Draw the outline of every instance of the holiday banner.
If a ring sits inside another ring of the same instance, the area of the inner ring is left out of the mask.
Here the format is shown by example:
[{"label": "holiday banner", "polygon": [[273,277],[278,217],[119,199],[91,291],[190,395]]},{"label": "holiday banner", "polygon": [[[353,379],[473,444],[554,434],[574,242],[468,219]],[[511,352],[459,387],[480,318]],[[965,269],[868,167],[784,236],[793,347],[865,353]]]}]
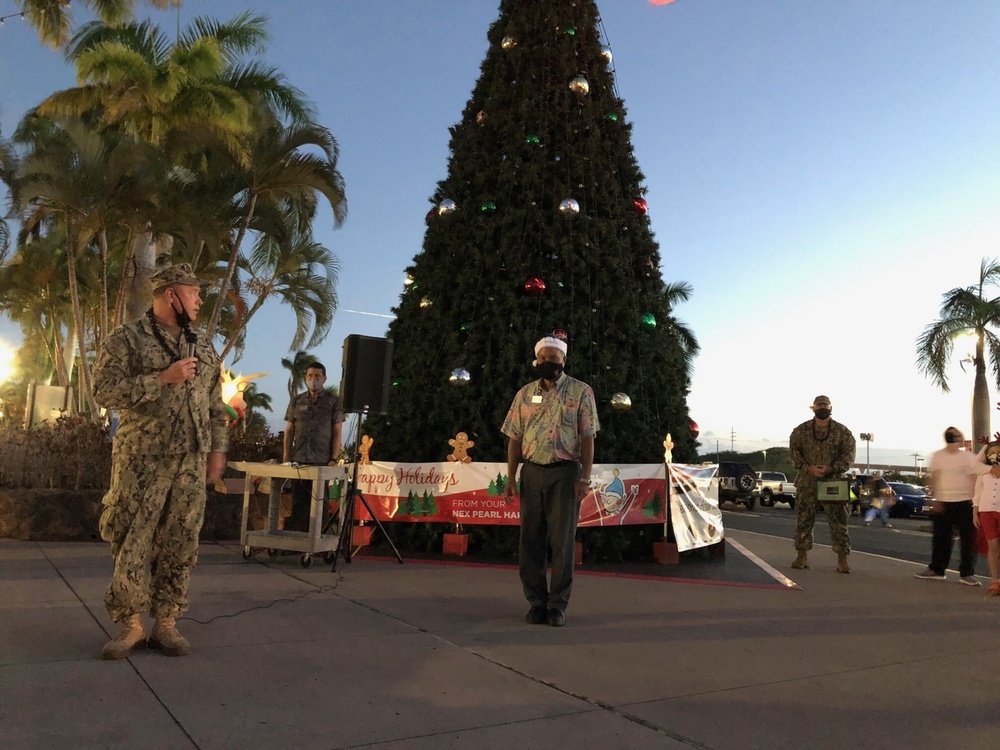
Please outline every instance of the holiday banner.
[{"label": "holiday banner", "polygon": [[723,540],[722,516],[718,501],[717,464],[700,466],[668,464],[671,486],[670,501],[671,523],[678,550],[684,551],[710,545]]},{"label": "holiday banner", "polygon": [[[466,524],[517,525],[519,521],[519,497],[508,498],[503,495],[508,481],[506,463],[402,463],[375,462],[358,467],[358,488],[380,520],[409,522],[420,521]],[[595,465],[592,470],[589,492],[581,503],[580,526],[600,526],[666,523],[666,467],[661,464],[622,464],[618,465]],[[331,500],[339,500],[344,490],[342,483],[334,482],[331,486]],[[362,504],[356,504],[357,520],[370,520]]]}]

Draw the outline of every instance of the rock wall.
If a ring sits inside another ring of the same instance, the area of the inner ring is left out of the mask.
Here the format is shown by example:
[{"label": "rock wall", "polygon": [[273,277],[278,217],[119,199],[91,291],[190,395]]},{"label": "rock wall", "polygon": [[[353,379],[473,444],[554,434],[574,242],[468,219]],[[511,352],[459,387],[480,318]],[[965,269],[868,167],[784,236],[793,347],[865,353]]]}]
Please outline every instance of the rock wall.
[{"label": "rock wall", "polygon": [[[0,538],[28,541],[100,541],[98,526],[104,492],[95,490],[54,490],[0,489]],[[201,540],[239,540],[243,500],[242,494],[225,494],[209,490]],[[264,528],[268,500],[266,496],[257,494],[252,497],[249,528]],[[282,515],[287,515],[289,498],[283,497]]]}]

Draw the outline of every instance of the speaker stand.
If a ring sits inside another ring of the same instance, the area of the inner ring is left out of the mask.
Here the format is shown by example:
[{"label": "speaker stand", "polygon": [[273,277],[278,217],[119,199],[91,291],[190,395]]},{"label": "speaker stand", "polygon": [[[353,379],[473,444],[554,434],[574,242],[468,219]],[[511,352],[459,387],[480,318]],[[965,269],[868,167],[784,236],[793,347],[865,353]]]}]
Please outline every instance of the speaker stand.
[{"label": "speaker stand", "polygon": [[[358,417],[355,434],[353,465],[347,492],[340,509],[340,520],[341,526],[338,546],[332,562],[331,571],[336,573],[338,557],[342,554],[346,563],[351,563],[353,557],[351,540],[354,525],[355,501],[359,499],[389,544],[397,560],[401,565],[404,561],[402,557],[382,523],[377,516],[358,487],[358,475],[361,456],[360,451],[361,425],[363,418],[368,415],[369,406],[365,405]],[[333,521],[331,517],[329,524]]]}]

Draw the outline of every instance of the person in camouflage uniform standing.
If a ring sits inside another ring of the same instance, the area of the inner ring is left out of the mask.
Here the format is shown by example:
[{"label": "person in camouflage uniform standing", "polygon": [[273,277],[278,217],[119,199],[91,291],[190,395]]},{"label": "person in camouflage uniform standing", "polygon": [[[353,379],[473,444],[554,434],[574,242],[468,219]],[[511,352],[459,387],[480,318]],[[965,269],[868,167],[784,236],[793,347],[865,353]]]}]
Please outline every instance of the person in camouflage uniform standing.
[{"label": "person in camouflage uniform standing", "polygon": [[103,649],[105,659],[121,659],[146,640],[142,616],[149,612],[155,620],[148,644],[171,656],[187,655],[191,645],[176,629],[175,620],[187,610],[190,575],[197,560],[199,536],[206,502],[206,484],[220,477],[225,465],[228,436],[225,410],[221,392],[220,361],[209,340],[198,339],[190,327],[201,306],[200,287],[209,283],[196,277],[188,263],[164,267],[152,276],[153,305],[144,317],[120,326],[108,336],[99,353],[94,370],[94,395],[100,406],[121,411],[114,440],[110,488],[103,501],[100,529],[102,538],[112,544],[114,575],[104,600],[110,616],[123,628]]},{"label": "person in camouflage uniform standing", "polygon": [[[798,555],[790,567],[798,569],[808,568],[807,554],[813,545],[813,530],[819,503],[817,496],[817,482],[839,479],[855,459],[856,442],[848,427],[831,419],[832,405],[828,396],[816,396],[811,407],[814,413],[814,418],[801,424],[792,431],[789,442],[791,462],[798,470],[795,482],[797,490],[796,509],[797,519],[794,543]],[[847,504],[842,502],[823,504],[830,528],[833,550],[838,556],[837,572],[850,573],[847,557],[850,552],[850,539],[847,527]]]}]

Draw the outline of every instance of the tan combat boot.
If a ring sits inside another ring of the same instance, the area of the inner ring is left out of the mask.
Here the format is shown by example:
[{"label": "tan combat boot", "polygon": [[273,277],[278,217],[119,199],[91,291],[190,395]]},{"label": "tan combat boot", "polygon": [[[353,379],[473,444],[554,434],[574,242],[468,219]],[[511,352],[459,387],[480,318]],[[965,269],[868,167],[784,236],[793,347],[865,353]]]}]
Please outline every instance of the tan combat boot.
[{"label": "tan combat boot", "polygon": [[799,569],[810,568],[807,560],[807,551],[799,551],[796,558],[790,566],[794,569]]},{"label": "tan combat boot", "polygon": [[102,658],[109,660],[117,660],[127,657],[133,649],[144,644],[146,636],[141,616],[138,614],[134,614],[122,621],[120,633],[103,647]]},{"label": "tan combat boot", "polygon": [[149,641],[149,647],[158,649],[167,656],[184,656],[190,652],[190,643],[177,630],[175,626],[175,619],[165,617],[156,619]]},{"label": "tan combat boot", "polygon": [[838,573],[849,574],[851,573],[846,554],[838,554],[838,561],[836,569]]}]

